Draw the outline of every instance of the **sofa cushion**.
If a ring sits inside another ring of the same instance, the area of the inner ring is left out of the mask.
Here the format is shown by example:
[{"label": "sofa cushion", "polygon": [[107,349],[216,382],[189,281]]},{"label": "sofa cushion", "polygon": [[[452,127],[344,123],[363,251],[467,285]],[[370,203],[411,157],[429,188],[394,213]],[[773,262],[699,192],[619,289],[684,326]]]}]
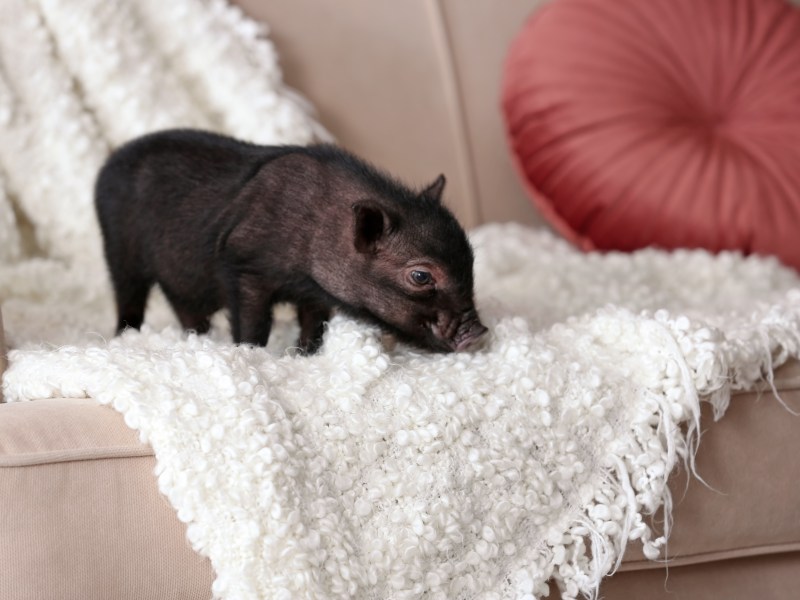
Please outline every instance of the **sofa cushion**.
[{"label": "sofa cushion", "polygon": [[[599,597],[605,600],[628,600],[635,599],[658,600],[778,600],[796,598],[800,574],[800,551],[791,553],[762,555],[675,567],[622,572],[606,579],[601,586]],[[550,600],[559,600],[556,596]]]},{"label": "sofa cushion", "polygon": [[615,0],[558,0],[537,11],[514,41],[507,58],[503,83],[503,107],[512,154],[529,195],[545,217],[563,235],[586,249],[631,250],[653,245],[666,248],[689,247],[774,254],[790,265],[800,269],[800,238],[796,230],[800,208],[800,10],[783,0]]},{"label": "sofa cushion", "polygon": [[[0,310],[0,384],[2,381],[2,376],[7,366],[7,351],[6,347],[3,323],[2,318],[2,313]],[[0,385],[0,402],[3,402],[3,397],[2,388]]]},{"label": "sofa cushion", "polygon": [[[769,386],[764,385],[757,391],[733,395],[728,411],[719,422],[714,422],[710,405],[704,404],[701,425],[702,435],[696,462],[697,471],[707,484],[682,472],[674,473],[670,482],[674,506],[674,526],[667,551],[671,567],[737,558],[800,551],[800,482],[795,458],[800,452],[800,416],[794,416],[774,396]],[[793,411],[800,412],[800,363],[794,360],[777,371],[775,383],[781,399]],[[661,564],[644,559],[639,544],[630,544],[621,571],[661,568]]]},{"label": "sofa cushion", "polygon": [[213,574],[209,562],[192,551],[185,540],[185,526],[178,521],[173,510],[159,493],[153,473],[154,461],[150,448],[139,443],[134,432],[126,427],[119,414],[90,400],[62,399],[0,405],[0,562],[3,566],[0,581],[0,598],[27,600],[54,598],[61,600],[208,600]]}]

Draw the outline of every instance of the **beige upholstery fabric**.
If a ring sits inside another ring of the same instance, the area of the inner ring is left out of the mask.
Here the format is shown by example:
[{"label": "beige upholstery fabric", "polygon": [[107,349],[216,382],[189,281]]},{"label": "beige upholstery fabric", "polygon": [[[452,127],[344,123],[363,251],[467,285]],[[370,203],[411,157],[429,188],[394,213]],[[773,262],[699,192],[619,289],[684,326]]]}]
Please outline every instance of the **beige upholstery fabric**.
[{"label": "beige upholstery fabric", "polygon": [[153,474],[154,460],[151,450],[137,441],[135,433],[126,427],[119,414],[90,400],[61,399],[0,405],[0,574],[0,600],[135,600],[208,600],[213,575],[209,562],[192,551],[185,540],[185,528],[158,490]]},{"label": "beige upholstery fabric", "polygon": [[[2,382],[2,375],[6,368],[7,364],[7,351],[5,341],[4,331],[2,317],[2,313],[0,310],[0,382]],[[3,400],[2,389],[0,386],[0,404]]]},{"label": "beige upholstery fabric", "polygon": [[800,556],[796,553],[762,556],[680,567],[624,573],[608,578],[602,587],[600,596],[605,600],[783,600],[797,598],[798,574],[800,570]]},{"label": "beige upholstery fabric", "polygon": [[499,2],[452,0],[407,0],[403,2],[374,2],[370,0],[350,0],[332,3],[315,0],[236,0],[246,13],[269,24],[271,36],[276,45],[286,81],[309,98],[318,109],[321,120],[340,143],[413,184],[428,183],[442,171],[449,177],[444,199],[467,227],[483,222],[516,220],[530,225],[541,222],[524,193],[513,169],[503,131],[499,100],[501,66],[509,42],[528,14],[543,0],[506,0]]}]

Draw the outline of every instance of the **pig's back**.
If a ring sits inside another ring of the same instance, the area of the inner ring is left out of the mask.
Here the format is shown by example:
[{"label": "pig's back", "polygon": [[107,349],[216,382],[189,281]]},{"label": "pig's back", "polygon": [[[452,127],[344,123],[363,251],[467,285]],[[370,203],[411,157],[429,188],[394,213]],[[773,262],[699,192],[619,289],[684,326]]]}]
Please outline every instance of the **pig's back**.
[{"label": "pig's back", "polygon": [[157,211],[184,210],[183,204],[188,201],[201,202],[206,210],[216,204],[225,204],[226,200],[236,193],[261,164],[280,152],[280,148],[256,146],[211,133],[189,130],[171,130],[147,135],[133,140],[117,149],[109,158],[100,173],[97,187],[115,188],[111,194],[98,193],[98,203],[135,202],[150,205]]},{"label": "pig's back", "polygon": [[135,139],[116,150],[101,169],[96,186],[96,200],[98,215],[105,232],[155,239],[178,229],[186,237],[211,235],[222,213],[230,204],[244,185],[264,163],[284,152],[282,148],[257,146],[212,133],[190,130],[171,130],[151,134]]},{"label": "pig's back", "polygon": [[224,224],[226,212],[243,186],[263,164],[281,153],[281,148],[256,146],[211,133],[188,130],[172,130],[147,135],[125,144],[111,155],[99,173],[95,193],[96,207],[108,255],[128,255],[147,275],[168,286],[171,279],[176,292],[195,295],[213,292],[214,242]]}]

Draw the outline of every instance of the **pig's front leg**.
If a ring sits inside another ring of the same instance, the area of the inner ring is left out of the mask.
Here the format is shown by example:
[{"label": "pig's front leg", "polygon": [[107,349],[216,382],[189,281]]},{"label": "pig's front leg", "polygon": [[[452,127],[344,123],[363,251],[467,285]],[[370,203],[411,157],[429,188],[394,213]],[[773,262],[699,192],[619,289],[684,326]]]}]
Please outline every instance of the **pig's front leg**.
[{"label": "pig's front leg", "polygon": [[307,355],[315,354],[321,346],[323,341],[324,327],[325,323],[329,320],[331,311],[330,307],[322,304],[308,303],[299,303],[297,307],[298,320],[300,327],[299,347],[302,354]]},{"label": "pig's front leg", "polygon": [[272,299],[275,289],[260,276],[246,273],[230,273],[227,278],[226,284],[232,336],[235,343],[244,343],[262,346],[266,346],[270,334],[272,323]]}]

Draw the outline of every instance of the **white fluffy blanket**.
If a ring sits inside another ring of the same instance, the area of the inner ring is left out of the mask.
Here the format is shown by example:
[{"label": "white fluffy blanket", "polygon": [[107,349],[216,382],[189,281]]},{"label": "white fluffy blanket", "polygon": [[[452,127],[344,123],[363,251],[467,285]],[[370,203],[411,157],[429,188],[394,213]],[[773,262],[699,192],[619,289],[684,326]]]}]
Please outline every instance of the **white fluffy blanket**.
[{"label": "white fluffy blanket", "polygon": [[[669,532],[653,533],[646,518],[663,504],[669,516],[668,475],[681,460],[691,460],[698,437],[699,397],[711,398],[721,416],[731,390],[751,387],[789,357],[800,355],[800,279],[773,260],[696,252],[583,255],[549,234],[511,225],[491,225],[474,232],[478,308],[493,334],[486,348],[469,354],[430,355],[399,346],[388,350],[376,329],[338,316],[330,323],[320,355],[304,359],[286,351],[297,332],[289,310],[282,311],[268,349],[232,346],[223,316],[217,317],[209,337],[183,334],[160,295],[153,297],[145,329],[111,339],[114,317],[91,206],[92,178],[109,145],[156,126],[181,124],[214,127],[262,141],[308,141],[315,126],[300,104],[283,90],[271,48],[240,15],[218,2],[4,0],[0,6],[2,74],[0,97],[1,252],[0,291],[12,355],[3,390],[9,400],[86,395],[117,409],[156,451],[158,485],[186,523],[193,548],[210,558],[217,575],[213,594],[226,599],[361,598],[533,598],[545,595],[552,577],[569,597],[593,593],[602,577],[616,567],[629,540],[639,540],[648,556],[657,557]],[[24,16],[7,26],[9,6]],[[30,53],[7,59],[22,42]]]}]

